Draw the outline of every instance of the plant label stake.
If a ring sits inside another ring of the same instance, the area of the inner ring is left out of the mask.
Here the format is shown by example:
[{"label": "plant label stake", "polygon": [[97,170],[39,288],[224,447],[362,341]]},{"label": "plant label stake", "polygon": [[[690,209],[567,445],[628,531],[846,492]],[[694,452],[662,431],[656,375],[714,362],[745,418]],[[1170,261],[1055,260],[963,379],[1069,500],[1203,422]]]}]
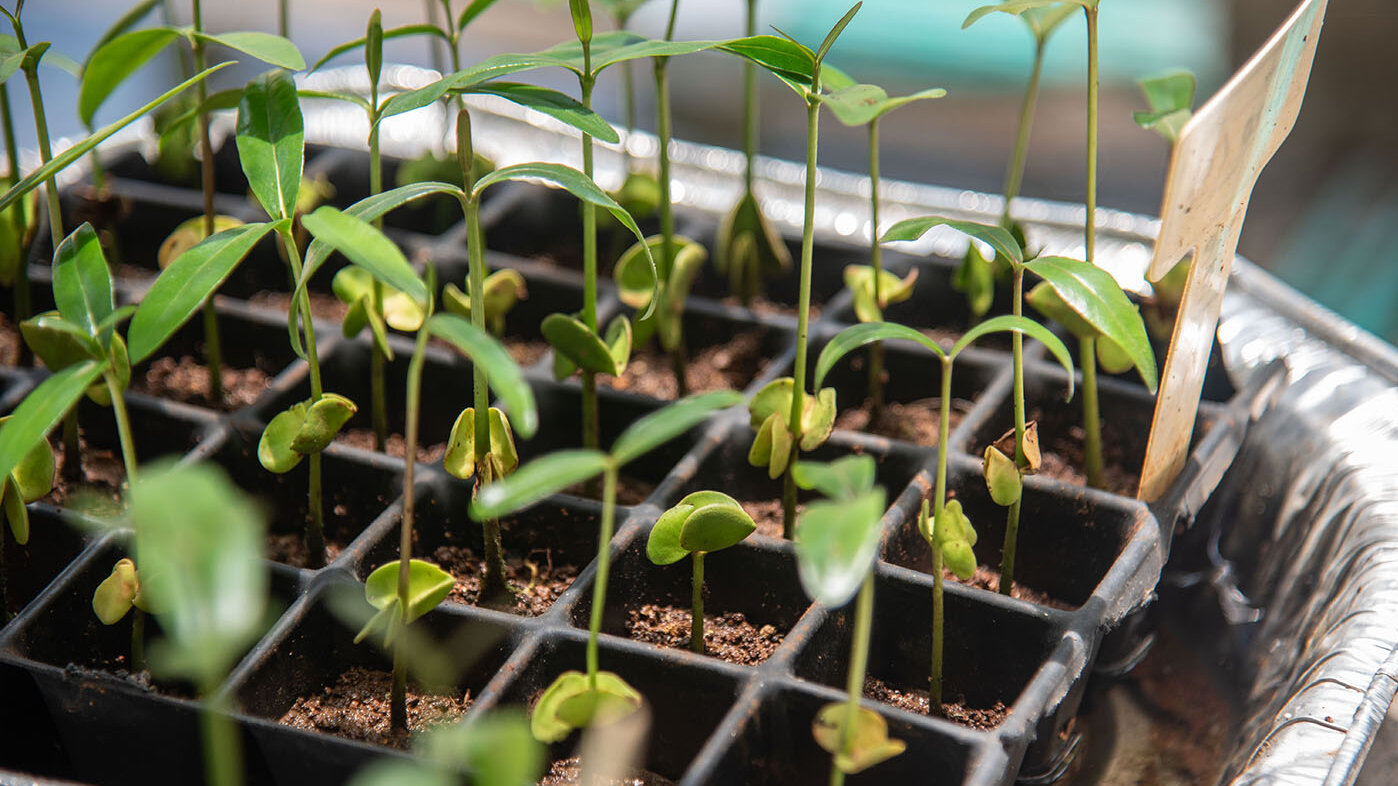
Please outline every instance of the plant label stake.
[{"label": "plant label stake", "polygon": [[1162,224],[1147,277],[1158,282],[1187,254],[1193,253],[1162,380],[1142,473],[1138,499],[1156,501],[1183,468],[1222,302],[1250,196],[1260,172],[1290,133],[1302,103],[1328,0],[1305,0],[1267,43],[1186,125],[1173,152],[1161,210]]}]

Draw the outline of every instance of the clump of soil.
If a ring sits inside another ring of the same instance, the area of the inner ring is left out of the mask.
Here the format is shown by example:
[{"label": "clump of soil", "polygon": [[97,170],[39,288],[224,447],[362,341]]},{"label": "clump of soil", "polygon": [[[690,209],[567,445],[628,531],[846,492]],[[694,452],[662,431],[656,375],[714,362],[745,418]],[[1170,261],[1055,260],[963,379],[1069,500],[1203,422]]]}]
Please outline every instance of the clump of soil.
[{"label": "clump of soil", "polygon": [[[266,558],[296,568],[306,568],[309,563],[309,553],[306,548],[303,533],[295,533],[277,534],[273,533],[267,536]],[[328,536],[326,540],[324,561],[328,564],[337,558],[345,548],[344,544],[332,542]]]},{"label": "clump of soil", "polygon": [[[580,757],[575,756],[552,762],[549,770],[540,782],[538,786],[570,786],[583,783]],[[620,779],[609,779],[592,781],[597,786],[673,786],[673,781],[648,771],[639,771],[631,776]]]},{"label": "clump of soil", "polygon": [[[780,539],[784,539],[784,512],[782,499],[774,499],[753,501],[749,500],[739,501],[742,507],[754,521],[757,533],[763,536]],[[805,510],[805,505],[798,502],[797,509],[798,517]]]},{"label": "clump of soil", "polygon": [[222,365],[223,400],[215,402],[211,400],[208,366],[191,356],[185,355],[177,360],[171,357],[159,357],[152,361],[145,373],[132,379],[131,389],[149,395],[185,403],[196,404],[222,410],[232,410],[252,404],[265,392],[271,382],[268,374],[257,368],[238,369],[227,365]]},{"label": "clump of soil", "polygon": [[[354,428],[342,431],[335,439],[336,443],[372,452],[376,451],[374,431],[368,428]],[[417,462],[422,463],[436,463],[441,461],[445,453],[447,443],[441,442],[429,445],[419,444],[417,448]],[[393,433],[388,436],[385,447],[385,454],[401,459],[406,457],[406,440],[401,434]]]},{"label": "clump of soil", "polygon": [[[754,626],[742,612],[729,612],[717,615],[706,614],[704,621],[705,654],[739,665],[756,665],[764,662],[776,651],[785,636],[772,625]],[[691,609],[659,604],[645,604],[638,608],[628,609],[626,627],[631,639],[672,649],[688,649],[690,640],[692,615]]]},{"label": "clump of soil", "polygon": [[[949,570],[944,569],[944,579],[993,592],[998,592],[1002,573],[997,569],[979,563],[971,579],[964,581],[958,578]],[[1074,606],[1054,598],[1044,592],[1027,586],[1016,580],[1011,584],[1011,597],[1044,606],[1064,610],[1072,610]]]},{"label": "clump of soil", "polygon": [[[333,323],[342,323],[349,307],[332,294],[312,291],[309,294],[312,313],[315,319]],[[291,296],[289,292],[263,291],[252,295],[248,300],[251,305],[288,313]]]},{"label": "clump of soil", "polygon": [[146,692],[158,692],[159,688],[154,684],[150,670],[132,672],[126,667],[126,656],[118,656],[100,664],[82,665],[74,663],[67,664],[64,669],[65,676],[94,681],[117,681]]},{"label": "clump of soil", "polygon": [[121,506],[121,487],[125,480],[125,470],[124,463],[118,451],[94,448],[80,437],[80,451],[82,455],[83,482],[72,486],[66,478],[65,469],[67,459],[60,434],[56,433],[53,438],[56,461],[55,486],[41,501],[57,506],[63,506],[67,503],[78,502],[80,507],[87,505],[93,506],[92,514],[117,513]]},{"label": "clump of soil", "polygon": [[[760,373],[768,361],[762,352],[761,335],[757,330],[736,334],[729,342],[704,348],[684,362],[689,393],[729,389],[741,390]],[[666,400],[677,399],[678,393],[671,358],[651,344],[633,356],[621,378],[600,374],[599,379],[617,389]]]},{"label": "clump of soil", "polygon": [[[865,697],[911,712],[923,715],[930,715],[930,703],[928,691],[919,689],[905,691],[894,688],[875,677],[867,676],[864,687]],[[1010,712],[1003,702],[997,701],[992,707],[985,709],[967,707],[964,700],[942,703],[942,716],[956,723],[982,731],[992,731],[1003,723]]]},{"label": "clump of soil", "polygon": [[[390,672],[354,667],[341,674],[334,686],[326,686],[322,693],[306,697],[298,697],[292,706],[278,721],[284,725],[332,734],[349,739],[398,748],[408,748],[408,734],[394,734],[391,728],[389,695],[393,678]],[[410,682],[406,700],[409,731],[418,732],[439,724],[452,722],[464,715],[472,702],[469,692],[463,695],[433,695],[416,692]]]},{"label": "clump of soil", "polygon": [[[547,611],[564,591],[576,580],[579,570],[576,565],[568,564],[555,565],[548,550],[537,550],[524,556],[507,551],[505,557],[507,580],[518,592],[511,594],[502,609],[525,616],[537,616]],[[485,569],[484,559],[477,558],[472,548],[444,544],[433,552],[433,561],[456,578],[456,582],[447,599],[469,605],[483,605],[500,610],[502,604],[493,598],[482,604],[480,598]],[[534,559],[542,554],[543,560]]]},{"label": "clump of soil", "polygon": [[[863,432],[915,443],[922,446],[937,446],[940,441],[940,398],[934,397],[907,402],[886,402],[877,420],[871,423],[872,403],[866,398],[858,408],[848,409],[840,413],[835,422],[836,428]],[[961,399],[953,399],[949,414],[949,432],[954,431],[972,407],[972,403]]]},{"label": "clump of soil", "polygon": [[[632,506],[642,504],[651,494],[655,489],[657,484],[623,473],[618,478],[616,502],[621,505]],[[599,476],[595,485],[595,490],[588,487],[588,482],[579,483],[568,487],[560,493],[567,494],[588,499],[601,500],[602,492],[602,482]]]}]

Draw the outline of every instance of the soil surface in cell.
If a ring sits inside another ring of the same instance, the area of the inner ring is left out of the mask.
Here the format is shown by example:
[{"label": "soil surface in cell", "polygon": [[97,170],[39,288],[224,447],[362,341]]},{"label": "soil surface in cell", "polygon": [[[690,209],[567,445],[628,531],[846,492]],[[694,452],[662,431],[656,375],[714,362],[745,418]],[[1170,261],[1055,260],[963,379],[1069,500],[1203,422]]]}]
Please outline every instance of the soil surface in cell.
[{"label": "soil surface in cell", "polygon": [[[374,432],[369,428],[354,428],[344,430],[335,439],[336,443],[363,450],[373,452],[377,450]],[[422,463],[436,463],[441,461],[446,451],[446,443],[440,442],[428,445],[420,443],[417,447],[417,462]],[[401,434],[393,433],[388,436],[384,452],[390,456],[401,459],[406,457],[406,440]]]},{"label": "soil surface in cell", "polygon": [[[728,343],[706,347],[684,361],[689,394],[726,389],[743,390],[761,371],[769,360],[763,354],[760,333],[753,331],[736,334]],[[664,400],[677,399],[678,393],[671,357],[653,345],[649,344],[633,356],[621,378],[602,374],[599,378],[614,389],[636,393]]]},{"label": "soil surface in cell", "polygon": [[[148,668],[133,672],[129,668],[129,659],[122,654],[111,658],[96,659],[82,664],[70,663],[64,667],[65,676],[92,681],[118,682],[145,692],[188,698],[194,698],[194,693],[177,685],[157,684]],[[125,619],[117,624],[130,625],[130,621]]]},{"label": "soil surface in cell", "polygon": [[[923,715],[931,713],[928,692],[920,689],[905,691],[897,689],[872,676],[868,676],[865,681],[864,696],[907,711]],[[942,716],[961,725],[985,731],[993,730],[1003,723],[1008,714],[1008,710],[1003,703],[998,701],[990,708],[968,708],[963,701],[944,702],[942,706]]]},{"label": "soil surface in cell", "polygon": [[[634,477],[623,472],[618,477],[616,500],[617,504],[629,506],[639,505],[647,499],[655,489],[657,484]],[[586,482],[575,484],[564,489],[562,493],[592,500],[601,500],[603,490],[600,475],[593,488]]]},{"label": "soil surface in cell", "polygon": [[[887,402],[876,420],[871,421],[871,402],[866,398],[858,408],[843,410],[834,422],[836,428],[862,432],[915,443],[921,446],[934,446],[940,443],[940,398],[926,398],[908,402]],[[972,403],[959,399],[953,399],[949,415],[949,433],[955,430],[972,407]]]},{"label": "soil surface in cell", "polygon": [[[784,511],[781,498],[765,500],[747,500],[739,501],[742,507],[754,521],[757,533],[768,537],[780,539],[784,539]],[[796,510],[798,518],[805,508],[804,504],[798,503]]]},{"label": "soil surface in cell", "polygon": [[[998,592],[1001,580],[1001,572],[997,569],[979,563],[971,579],[962,581],[949,570],[944,569],[944,579],[993,592]],[[1054,598],[1044,592],[1027,586],[1016,580],[1012,583],[1011,597],[1040,605],[1063,610],[1073,610],[1074,606]]]},{"label": "soil surface in cell", "polygon": [[177,360],[171,357],[159,357],[153,360],[143,374],[134,376],[131,382],[131,390],[156,397],[223,410],[233,410],[253,404],[267,389],[270,383],[270,376],[256,367],[243,369],[223,365],[221,377],[223,395],[220,401],[212,401],[208,366],[192,356],[184,355]]},{"label": "soil surface in cell", "polygon": [[[1065,428],[1044,422],[1042,409],[1032,408],[1027,419],[1038,422],[1042,457],[1039,475],[1085,487],[1087,482],[1083,468],[1085,464],[1085,432],[1079,422]],[[1112,421],[1104,420],[1102,426],[1102,439],[1104,490],[1124,496],[1134,497],[1139,483],[1138,470],[1127,468],[1126,445],[1127,439]],[[976,452],[984,452],[983,444]]]},{"label": "soil surface in cell", "polygon": [[[341,674],[335,684],[314,695],[299,697],[278,721],[284,725],[337,735],[345,738],[398,748],[408,748],[409,735],[394,733],[391,728],[389,695],[392,682],[391,672],[354,667]],[[410,731],[418,732],[439,724],[451,722],[461,717],[473,703],[470,695],[435,695],[418,692],[410,682],[406,704]]]},{"label": "soil surface in cell", "polygon": [[505,554],[507,581],[517,591],[504,598],[487,599],[483,602],[480,596],[484,577],[485,563],[471,548],[452,545],[442,545],[433,552],[433,561],[453,575],[457,582],[447,598],[452,601],[470,605],[478,605],[526,616],[537,616],[547,611],[564,591],[576,580],[579,570],[574,564],[555,564],[547,550],[537,550],[523,556],[507,550]]},{"label": "soil surface in cell", "polygon": [[[349,307],[332,294],[321,292],[309,291],[312,314],[316,319],[338,324],[342,322]],[[289,309],[291,294],[287,292],[271,291],[262,291],[253,294],[247,301],[250,305],[286,313]]]},{"label": "soil surface in cell", "polygon": [[[548,771],[540,781],[538,786],[570,786],[583,783],[581,760],[576,756],[552,762]],[[630,776],[618,779],[594,780],[595,786],[673,786],[673,781],[647,771],[641,771]]]},{"label": "soil surface in cell", "polygon": [[[772,625],[755,626],[740,611],[719,614],[706,613],[704,621],[705,654],[739,665],[756,665],[764,662],[776,651],[785,636]],[[638,608],[628,609],[626,626],[629,636],[635,640],[671,649],[689,649],[692,616],[691,609],[659,604],[646,604]]]},{"label": "soil surface in cell", "polygon": [[[306,548],[303,533],[268,534],[267,540],[266,558],[296,568],[309,568],[309,553]],[[337,558],[345,548],[345,544],[336,542],[327,534],[325,541],[325,552],[324,561],[328,564]]]},{"label": "soil surface in cell", "polygon": [[68,480],[65,470],[67,460],[59,428],[51,439],[56,457],[55,487],[41,501],[58,506],[74,506],[86,509],[96,515],[117,513],[120,509],[121,487],[125,479],[125,470],[123,461],[118,451],[92,448],[85,439],[80,439],[80,451],[82,455],[82,482],[74,484]]}]

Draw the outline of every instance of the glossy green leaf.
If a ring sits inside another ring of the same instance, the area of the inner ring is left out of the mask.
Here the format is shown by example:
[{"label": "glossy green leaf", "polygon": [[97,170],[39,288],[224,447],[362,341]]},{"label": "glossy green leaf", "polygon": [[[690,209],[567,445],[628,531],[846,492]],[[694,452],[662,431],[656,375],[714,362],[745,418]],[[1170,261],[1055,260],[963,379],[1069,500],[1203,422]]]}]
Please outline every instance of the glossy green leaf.
[{"label": "glossy green leaf", "polygon": [[46,379],[27,395],[0,429],[0,477],[7,477],[63,418],[88,388],[100,377],[103,366],[94,361],[89,360],[58,371]]},{"label": "glossy green leaf", "polygon": [[[0,485],[0,513],[7,522],[16,543],[21,546],[26,545],[29,537],[30,527],[27,508],[20,492],[14,476],[9,476]],[[0,531],[0,537],[3,537],[3,531]]]},{"label": "glossy green leaf", "polygon": [[281,36],[255,31],[245,31],[216,34],[204,33],[193,33],[198,38],[242,52],[277,68],[297,71],[305,69],[305,62],[299,50],[293,42]]},{"label": "glossy green leaf", "polygon": [[284,474],[294,468],[303,459],[303,454],[293,450],[291,446],[305,421],[307,407],[304,402],[298,402],[272,418],[264,429],[259,441],[258,450],[258,459],[262,466],[269,471],[278,474]]},{"label": "glossy green leaf", "polygon": [[882,87],[869,84],[855,84],[822,97],[822,101],[843,125],[854,127],[863,126],[902,106],[918,101],[944,97],[947,90],[940,88],[926,89],[910,95],[890,98]]},{"label": "glossy green leaf", "polygon": [[309,215],[302,216],[302,226],[319,240],[323,241],[357,265],[369,271],[378,279],[424,304],[428,297],[426,286],[396,244],[371,224],[363,219],[329,206],[322,206]]},{"label": "glossy green leaf", "polygon": [[62,241],[55,255],[53,267],[53,291],[55,303],[64,320],[81,327],[91,336],[105,343],[104,337],[99,336],[97,326],[111,314],[115,307],[111,276],[107,261],[96,233],[89,223],[83,223]]},{"label": "glossy green leaf", "polygon": [[568,0],[570,12],[572,17],[575,32],[579,40],[585,44],[590,42],[593,36],[592,17],[588,0]]},{"label": "glossy green leaf", "polygon": [[128,332],[130,354],[133,363],[140,363],[160,348],[218,289],[256,245],[271,229],[271,223],[255,223],[224,230],[204,240],[178,256],[160,275],[145,296],[137,309]]},{"label": "glossy green leaf", "polygon": [[46,164],[31,172],[16,185],[0,196],[0,212],[9,207],[16,201],[91,151],[99,144],[162,104],[215,72],[233,64],[229,62],[217,65],[205,70],[165,92],[135,111],[97,131],[56,155]]},{"label": "glossy green leaf", "polygon": [[105,356],[95,340],[84,329],[62,319],[57,313],[50,311],[21,322],[20,329],[25,343],[50,371],[64,369],[88,359],[104,360]]},{"label": "glossy green leaf", "polygon": [[251,189],[265,212],[275,220],[289,219],[294,215],[304,162],[304,138],[303,121],[294,80],[286,70],[273,70],[254,79],[246,86],[238,110],[236,142],[242,167]]},{"label": "glossy green leaf", "polygon": [[496,339],[454,314],[439,313],[429,318],[424,327],[430,334],[451,344],[470,359],[475,367],[484,371],[491,387],[496,391],[519,433],[526,439],[534,435],[538,427],[538,416],[532,389],[525,379],[523,373],[503,345]]},{"label": "glossy green leaf", "polygon": [[819,355],[815,367],[815,386],[822,385],[827,375],[838,361],[851,351],[868,344],[880,341],[903,340],[914,342],[926,348],[939,357],[946,357],[946,353],[937,342],[920,331],[894,322],[868,322],[845,328],[826,344]]},{"label": "glossy green leaf", "polygon": [[557,353],[567,357],[572,364],[589,372],[620,375],[616,362],[607,345],[580,320],[573,316],[561,314],[551,314],[543,320],[540,326],[541,333]]},{"label": "glossy green leaf", "polygon": [[139,586],[137,573],[134,562],[128,558],[122,558],[114,566],[109,576],[100,583],[93,594],[92,607],[95,614],[103,625],[111,625],[121,620],[132,608]]},{"label": "glossy green leaf", "polygon": [[618,436],[612,447],[611,456],[619,466],[630,462],[688,431],[701,423],[714,413],[742,402],[743,395],[737,391],[721,390],[692,395],[666,406],[635,421]]},{"label": "glossy green leaf", "polygon": [[711,552],[728,548],[742,541],[755,531],[757,525],[737,501],[731,501],[709,504],[695,508],[685,519],[680,538],[681,546],[691,552]]},{"label": "glossy green leaf", "polygon": [[620,142],[619,134],[606,120],[571,97],[559,91],[534,85],[519,83],[492,81],[472,86],[463,92],[498,96],[526,108],[540,112],[607,143]]},{"label": "glossy green leaf", "polygon": [[662,566],[672,564],[688,556],[690,551],[681,544],[681,534],[686,519],[695,509],[694,505],[680,502],[663,513],[651,529],[647,542],[647,558],[654,564]]},{"label": "glossy green leaf", "polygon": [[202,685],[216,685],[265,628],[270,576],[263,556],[266,546],[265,522],[254,500],[230,481],[222,469],[212,463],[169,463],[146,468],[131,489],[129,516],[136,533],[136,560],[143,578],[136,605],[159,610],[166,641],[151,653],[151,664],[157,673],[185,678]]},{"label": "glossy green leaf", "polygon": [[815,58],[818,63],[823,60],[838,38],[861,8],[862,0],[851,7],[841,19],[830,30],[815,53]]},{"label": "glossy green leaf", "polygon": [[472,517],[477,520],[495,519],[523,508],[572,485],[592,478],[604,470],[609,462],[607,456],[599,451],[578,449],[554,452],[529,461],[511,476],[486,486],[477,492],[470,509]]},{"label": "glossy green leaf", "polygon": [[692,54],[719,46],[724,42],[708,40],[672,41],[657,39],[649,39],[630,33],[626,33],[635,40],[628,41],[620,35],[610,39],[599,46],[594,42],[593,72],[597,73],[612,65],[647,58],[665,58]]},{"label": "glossy green leaf", "polygon": [[933,216],[901,220],[883,234],[880,243],[917,240],[933,228],[940,226],[945,226],[988,244],[999,254],[1004,256],[1016,263],[1022,263],[1024,259],[1023,249],[1010,232],[1000,226]]},{"label": "glossy green leaf", "polygon": [[85,126],[91,127],[95,113],[116,87],[126,80],[128,76],[152,59],[181,35],[176,29],[165,27],[159,27],[134,31],[119,35],[96,48],[83,66],[79,89],[78,108],[79,118]]},{"label": "glossy green leaf", "polygon": [[1111,339],[1131,358],[1147,388],[1154,393],[1158,383],[1155,358],[1138,308],[1130,301],[1110,274],[1090,263],[1061,257],[1038,257],[1025,267],[1051,285],[1065,304],[1101,334]]},{"label": "glossy green leaf", "polygon": [[821,747],[835,756],[835,765],[842,773],[855,774],[903,753],[907,743],[888,736],[887,723],[881,715],[872,709],[859,707],[855,710],[853,727],[849,731],[849,750],[845,750],[846,726],[850,721],[850,705],[845,701],[825,705],[818,713],[812,727],[813,736]]},{"label": "glossy green leaf", "polygon": [[954,358],[964,349],[982,337],[996,332],[1008,332],[1019,331],[1045,345],[1054,359],[1058,361],[1070,378],[1066,397],[1071,400],[1073,393],[1073,384],[1072,380],[1074,368],[1071,355],[1058,337],[1042,325],[1027,318],[1008,315],[1002,315],[980,322],[964,333],[948,354]]},{"label": "glossy green leaf", "polygon": [[885,509],[885,494],[880,487],[848,499],[836,502],[823,501],[810,503],[798,519],[796,535],[796,551],[800,581],[807,595],[817,602],[831,606],[843,606],[855,595],[874,562],[880,533],[879,521]]},{"label": "glossy green leaf", "polygon": [[612,672],[600,671],[595,674],[595,688],[593,679],[579,671],[568,671],[559,675],[544,692],[535,706],[531,719],[531,734],[541,742],[550,743],[562,741],[574,730],[594,725],[605,725],[616,721],[639,708],[642,702],[642,696],[620,677]]},{"label": "glossy green leaf", "polygon": [[346,397],[332,393],[324,393],[321,398],[309,404],[305,411],[305,417],[290,445],[292,450],[304,455],[319,453],[326,449],[333,441],[340,430],[357,412],[357,406]]}]

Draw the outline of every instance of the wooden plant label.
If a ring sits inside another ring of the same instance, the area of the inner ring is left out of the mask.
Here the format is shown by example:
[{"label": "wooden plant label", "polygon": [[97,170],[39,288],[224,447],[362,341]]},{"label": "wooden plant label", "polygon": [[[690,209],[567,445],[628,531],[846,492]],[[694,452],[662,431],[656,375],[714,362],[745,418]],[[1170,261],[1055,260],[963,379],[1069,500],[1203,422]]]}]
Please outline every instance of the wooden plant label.
[{"label": "wooden plant label", "polygon": [[1173,151],[1161,209],[1162,224],[1147,278],[1157,282],[1188,254],[1193,253],[1160,387],[1137,497],[1148,502],[1158,499],[1184,466],[1223,298],[1250,196],[1261,171],[1292,130],[1302,103],[1328,0],[1304,0],[1276,33],[1185,126]]}]

